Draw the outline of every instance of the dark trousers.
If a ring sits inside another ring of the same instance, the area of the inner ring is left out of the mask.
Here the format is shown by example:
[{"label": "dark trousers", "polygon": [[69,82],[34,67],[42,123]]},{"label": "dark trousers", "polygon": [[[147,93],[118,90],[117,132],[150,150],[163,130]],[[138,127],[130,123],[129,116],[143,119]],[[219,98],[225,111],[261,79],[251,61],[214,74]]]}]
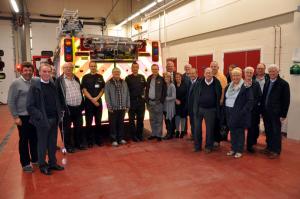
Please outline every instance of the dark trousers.
[{"label": "dark trousers", "polygon": [[245,139],[245,129],[243,128],[230,128],[231,138],[230,136],[231,140],[231,145],[232,145],[231,147],[232,151],[240,153],[244,152],[243,151]]},{"label": "dark trousers", "polygon": [[[93,144],[95,143],[100,144],[101,142],[101,132],[100,132],[102,113],[102,104],[100,101],[100,105],[101,106],[97,107],[90,102],[87,101],[85,104],[85,110],[86,128],[86,135],[88,144]],[[93,119],[94,118],[95,124],[94,128],[92,125]]]},{"label": "dark trousers", "polygon": [[216,108],[199,108],[199,113],[194,116],[194,120],[193,120],[195,128],[195,132],[194,141],[195,149],[200,150],[202,147],[202,122],[203,118],[205,120],[206,128],[206,143],[205,148],[210,149],[214,148],[213,147],[214,139],[214,132],[216,116]]},{"label": "dark trousers", "polygon": [[194,134],[195,136],[195,127],[194,118],[193,114],[191,114],[189,115],[190,119],[191,132],[193,139],[195,139]]},{"label": "dark trousers", "polygon": [[46,154],[48,150],[48,153],[49,165],[51,166],[55,165],[57,161],[56,158],[55,154],[56,152],[57,134],[58,124],[57,119],[48,119],[49,124],[49,128],[37,128],[38,146],[38,162],[41,167],[45,165],[46,163]]},{"label": "dark trousers", "polygon": [[36,162],[38,161],[37,144],[37,139],[36,128],[30,123],[29,122],[30,116],[19,116],[22,122],[22,126],[17,126],[19,133],[19,150],[20,160],[22,167],[26,166],[30,164],[30,162]]},{"label": "dark trousers", "polygon": [[259,136],[259,130],[260,116],[259,112],[257,110],[253,110],[252,112],[251,121],[251,126],[252,127],[248,128],[247,141],[247,148],[249,149],[253,147],[253,145],[257,144],[257,140]]},{"label": "dark trousers", "polygon": [[109,112],[109,120],[110,130],[110,134],[112,141],[115,141],[120,142],[123,138],[124,140],[124,124],[125,110],[113,110],[113,112]]},{"label": "dark trousers", "polygon": [[167,133],[167,135],[172,136],[174,135],[175,131],[175,117],[174,117],[171,119],[166,119],[166,114],[168,113],[164,112],[163,113],[165,118],[165,122]]},{"label": "dark trousers", "polygon": [[[81,130],[83,123],[82,114],[80,106],[75,107],[69,106],[68,105],[69,112],[69,114],[67,110],[66,112],[63,119],[64,135],[65,146],[67,149],[76,147],[80,147],[80,145],[85,144],[85,137]],[[73,125],[73,130],[71,127],[72,123]]]},{"label": "dark trousers", "polygon": [[[129,117],[129,123],[131,131],[131,134],[132,138],[137,138],[142,139],[143,137],[143,132],[144,124],[143,124],[145,112],[145,104],[140,104],[136,106],[132,105],[128,113]],[[136,126],[135,123],[135,118],[136,120]],[[132,102],[130,103],[132,104]]]},{"label": "dark trousers", "polygon": [[263,115],[263,117],[265,128],[266,139],[267,145],[267,149],[268,149],[273,152],[280,154],[281,152],[281,124],[280,117],[275,115],[272,111],[265,111]]}]

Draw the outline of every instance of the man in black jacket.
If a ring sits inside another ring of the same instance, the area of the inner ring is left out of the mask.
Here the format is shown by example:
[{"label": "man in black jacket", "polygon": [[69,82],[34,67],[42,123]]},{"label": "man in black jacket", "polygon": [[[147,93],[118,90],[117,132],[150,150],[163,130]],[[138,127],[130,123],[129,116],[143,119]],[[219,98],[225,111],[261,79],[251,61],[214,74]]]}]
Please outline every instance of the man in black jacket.
[{"label": "man in black jacket", "polygon": [[195,147],[194,151],[200,151],[202,147],[202,120],[205,119],[206,129],[206,139],[205,152],[208,153],[212,152],[214,141],[214,130],[216,118],[219,117],[220,107],[220,101],[222,93],[222,88],[220,83],[218,79],[213,76],[211,68],[206,68],[204,72],[204,78],[201,78],[196,84],[194,90],[193,108],[192,111],[194,119],[193,119],[195,130],[194,141]]},{"label": "man in black jacket", "polygon": [[[84,102],[82,92],[82,88],[81,88],[79,79],[73,73],[74,67],[72,63],[68,62],[63,65],[63,74],[59,77],[57,79],[55,83],[56,87],[58,91],[60,102],[65,112],[63,120],[64,143],[68,153],[75,153],[75,147],[81,150],[86,150],[85,141],[86,137],[85,136],[81,129],[83,124],[82,112],[84,107]],[[74,127],[74,132],[72,131],[71,126],[72,122]]]},{"label": "man in black jacket", "polygon": [[265,128],[267,146],[264,152],[272,159],[279,157],[281,150],[281,123],[286,119],[290,103],[290,90],[289,85],[286,81],[279,77],[279,69],[277,65],[273,64],[268,67],[270,79],[265,85],[262,99],[263,111],[263,116]]},{"label": "man in black jacket", "polygon": [[151,67],[152,73],[153,74],[148,77],[146,86],[145,97],[147,105],[147,108],[149,112],[150,122],[152,133],[150,137],[148,138],[149,140],[156,139],[160,142],[162,140],[161,136],[162,136],[163,109],[163,105],[166,95],[166,85],[164,80],[162,76],[159,75],[159,68],[157,64],[153,64]]},{"label": "man in black jacket", "polygon": [[[38,161],[41,173],[46,175],[50,175],[52,170],[63,170],[64,168],[57,164],[56,156],[55,155],[56,151],[57,133],[58,122],[61,116],[61,109],[57,91],[54,85],[50,80],[51,76],[51,66],[45,63],[41,65],[39,71],[40,75],[40,79],[36,79],[32,84],[30,88],[28,93],[27,104],[27,109],[30,116],[30,120],[37,130],[38,144]],[[48,152],[48,163],[45,162],[47,150]]]}]

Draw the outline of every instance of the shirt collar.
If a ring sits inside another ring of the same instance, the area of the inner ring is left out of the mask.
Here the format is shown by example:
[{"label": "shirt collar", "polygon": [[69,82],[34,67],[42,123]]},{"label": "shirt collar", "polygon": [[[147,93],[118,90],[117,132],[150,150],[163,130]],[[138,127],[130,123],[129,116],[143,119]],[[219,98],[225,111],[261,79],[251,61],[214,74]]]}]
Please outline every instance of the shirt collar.
[{"label": "shirt collar", "polygon": [[[64,79],[68,79],[69,80],[65,74],[64,75]],[[74,80],[74,76],[73,75],[71,80]]]},{"label": "shirt collar", "polygon": [[205,77],[205,82],[208,86],[212,84],[213,82],[213,77],[210,82],[207,81]]},{"label": "shirt collar", "polygon": [[49,84],[51,82],[49,81],[45,81],[42,79],[40,79],[42,83]]},{"label": "shirt collar", "polygon": [[273,84],[277,79],[277,78],[273,80],[271,78],[270,80]]},{"label": "shirt collar", "polygon": [[20,76],[23,81],[25,82],[29,82],[30,84],[31,80],[32,79],[28,80],[26,80],[22,75]]}]

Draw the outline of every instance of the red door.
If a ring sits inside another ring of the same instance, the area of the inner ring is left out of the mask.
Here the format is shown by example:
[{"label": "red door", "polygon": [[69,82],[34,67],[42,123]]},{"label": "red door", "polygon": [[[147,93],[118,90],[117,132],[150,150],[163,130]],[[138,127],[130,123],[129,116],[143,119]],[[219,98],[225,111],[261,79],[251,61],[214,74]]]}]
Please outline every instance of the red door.
[{"label": "red door", "polygon": [[189,57],[189,64],[193,65],[192,66],[192,67],[197,68],[198,72],[198,76],[201,77],[202,77],[204,73],[204,69],[210,66],[210,62],[211,63],[213,59],[213,55],[211,54],[207,55],[205,55],[193,56]]},{"label": "red door", "polygon": [[171,57],[173,58],[167,58],[166,60],[166,64],[168,61],[172,61],[174,64],[174,69],[177,73],[177,58]]},{"label": "red door", "polygon": [[233,52],[224,53],[224,74],[227,74],[228,72],[229,65],[233,64],[243,69],[248,66],[252,66],[255,70],[258,63],[260,63],[260,50],[251,50],[247,51]]}]

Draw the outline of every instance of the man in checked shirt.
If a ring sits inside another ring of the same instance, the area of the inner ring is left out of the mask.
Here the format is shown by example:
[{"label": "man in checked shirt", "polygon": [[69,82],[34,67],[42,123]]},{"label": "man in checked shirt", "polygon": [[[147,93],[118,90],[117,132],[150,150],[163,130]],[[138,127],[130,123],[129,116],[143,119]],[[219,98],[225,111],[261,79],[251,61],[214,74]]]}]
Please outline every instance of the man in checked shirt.
[{"label": "man in checked shirt", "polygon": [[[73,74],[74,65],[68,62],[63,65],[63,74],[59,77],[57,79],[55,83],[56,87],[58,91],[61,104],[64,108],[65,112],[63,120],[64,139],[64,143],[68,153],[75,153],[75,147],[80,150],[86,150],[86,139],[84,134],[82,130],[83,120],[82,115],[82,111],[84,107],[84,102],[81,88],[79,78]],[[73,132],[71,126],[71,125],[73,122]]]}]

